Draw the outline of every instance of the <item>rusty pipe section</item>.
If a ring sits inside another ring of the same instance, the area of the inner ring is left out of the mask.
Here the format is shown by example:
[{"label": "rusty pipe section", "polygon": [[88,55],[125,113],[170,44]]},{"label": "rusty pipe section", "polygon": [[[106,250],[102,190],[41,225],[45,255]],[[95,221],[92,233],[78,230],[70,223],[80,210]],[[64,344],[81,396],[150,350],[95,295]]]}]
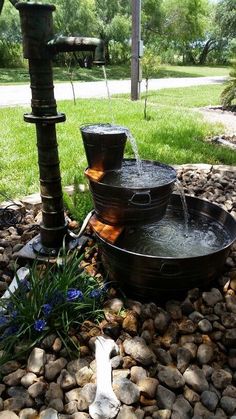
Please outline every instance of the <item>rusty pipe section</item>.
[{"label": "rusty pipe section", "polygon": [[104,51],[104,41],[98,38],[81,37],[63,36],[59,36],[49,41],[47,45],[49,50],[52,54],[56,54],[60,52],[68,52],[85,51],[89,51],[93,53],[93,63],[97,65],[101,65],[105,64]]},{"label": "rusty pipe section", "polygon": [[38,155],[38,160],[40,180],[40,189],[42,204],[42,222],[40,226],[40,238],[34,242],[33,247],[37,253],[49,255],[55,255],[62,246],[65,235],[69,241],[70,240],[64,214],[63,196],[61,183],[60,166],[56,133],[56,124],[65,121],[65,115],[57,112],[57,107],[54,95],[52,61],[53,55],[59,52],[74,51],[91,51],[95,54],[97,48],[102,50],[102,44],[100,40],[95,38],[61,37],[54,39],[53,28],[53,11],[55,11],[55,6],[47,4],[35,3],[30,2],[28,3],[19,3],[15,6],[19,11],[20,15],[23,43],[23,50],[24,56],[29,62],[30,85],[32,94],[31,103],[32,113],[24,115],[24,121],[36,124],[36,131]]}]

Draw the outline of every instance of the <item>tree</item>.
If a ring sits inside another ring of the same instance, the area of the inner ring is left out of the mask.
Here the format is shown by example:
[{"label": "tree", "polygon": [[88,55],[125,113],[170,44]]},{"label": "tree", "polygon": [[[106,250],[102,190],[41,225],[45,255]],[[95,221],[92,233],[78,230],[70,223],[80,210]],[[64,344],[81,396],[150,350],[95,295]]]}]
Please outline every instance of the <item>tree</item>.
[{"label": "tree", "polygon": [[146,49],[144,55],[142,59],[142,72],[145,79],[145,91],[144,112],[144,119],[147,120],[147,110],[148,90],[148,84],[150,77],[151,77],[155,74],[156,75],[161,63],[160,57],[158,57],[154,51],[150,49]]},{"label": "tree", "polygon": [[236,36],[236,1],[234,0],[222,0],[217,4],[216,9],[216,22],[218,23],[221,33],[222,36],[228,38],[235,38]]},{"label": "tree", "polygon": [[188,63],[195,63],[196,59],[193,52],[197,43],[204,42],[207,26],[208,28],[209,11],[209,5],[207,0],[164,0],[162,6],[162,12],[164,17],[163,30],[163,34],[171,41],[175,44],[175,48],[179,50],[183,57],[183,62]]},{"label": "tree", "polygon": [[[9,66],[17,67],[22,66],[22,53],[20,40],[21,40],[20,20],[18,11],[14,8],[10,2],[5,2],[0,18],[0,32],[1,36],[0,41],[0,66],[5,67],[11,67]],[[1,4],[3,7],[3,2]]]},{"label": "tree", "polygon": [[121,42],[121,37],[123,42],[127,43],[127,36],[130,37],[130,29],[131,25],[130,12],[130,7],[129,2],[122,0],[95,0],[98,20],[98,28],[100,35],[104,42],[105,48],[105,54],[106,62],[110,63],[110,51],[109,49],[111,40]]}]

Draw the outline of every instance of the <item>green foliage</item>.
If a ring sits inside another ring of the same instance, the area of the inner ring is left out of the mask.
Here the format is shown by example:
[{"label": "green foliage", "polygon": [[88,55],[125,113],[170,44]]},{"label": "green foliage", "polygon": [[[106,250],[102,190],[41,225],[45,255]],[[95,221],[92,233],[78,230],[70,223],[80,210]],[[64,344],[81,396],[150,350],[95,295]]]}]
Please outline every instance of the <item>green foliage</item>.
[{"label": "green foliage", "polygon": [[74,191],[72,195],[68,195],[70,194],[64,193],[64,204],[71,217],[75,220],[82,222],[93,206],[90,192],[88,191],[81,192],[78,179],[75,176],[74,181]]},{"label": "green foliage", "polygon": [[148,89],[148,83],[149,79],[154,75],[152,74],[157,74],[160,67],[161,62],[159,57],[154,53],[156,52],[149,49],[148,51],[146,48],[144,55],[142,59],[142,72],[144,77],[146,81],[145,97],[144,106],[144,119],[147,119],[147,109]]},{"label": "green foliage", "polygon": [[236,99],[236,58],[232,60],[232,69],[229,74],[230,78],[226,83],[226,85],[224,89],[221,94],[221,102],[224,107],[226,107],[232,105],[234,100]]},{"label": "green foliage", "polygon": [[7,310],[0,315],[0,329],[1,333],[0,344],[0,349],[4,352],[5,356],[0,361],[0,363],[6,361],[5,357],[8,356],[12,359],[21,356],[22,353],[14,352],[16,344],[23,343],[22,352],[26,352],[35,345],[39,343],[47,334],[56,333],[66,345],[69,353],[73,353],[73,349],[78,352],[79,349],[71,338],[71,335],[77,331],[84,320],[91,320],[96,321],[103,318],[102,305],[106,292],[103,284],[99,284],[96,279],[83,272],[79,266],[81,258],[75,254],[61,254],[61,263],[57,268],[48,266],[45,270],[40,269],[40,266],[36,264],[30,269],[30,274],[27,280],[20,281],[18,278],[18,289],[6,300],[0,300],[0,306]]},{"label": "green foliage", "polygon": [[235,38],[236,34],[236,4],[235,0],[221,0],[217,3],[216,10],[216,22],[217,22],[220,29],[221,35],[224,37],[231,38]]}]

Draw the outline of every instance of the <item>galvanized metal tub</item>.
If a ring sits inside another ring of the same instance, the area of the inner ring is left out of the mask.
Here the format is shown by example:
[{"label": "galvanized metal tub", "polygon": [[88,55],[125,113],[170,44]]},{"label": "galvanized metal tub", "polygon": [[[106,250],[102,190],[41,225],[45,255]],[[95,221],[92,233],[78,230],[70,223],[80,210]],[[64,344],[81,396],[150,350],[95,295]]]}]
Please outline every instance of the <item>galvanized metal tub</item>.
[{"label": "galvanized metal tub", "polygon": [[109,124],[88,124],[80,127],[82,137],[89,168],[99,171],[115,170],[121,168],[127,137],[127,129],[123,127]]},{"label": "galvanized metal tub", "polygon": [[[167,170],[169,174],[169,180],[164,184],[160,186],[142,187],[125,187],[108,184],[102,179],[99,181],[94,180],[89,177],[88,178],[94,204],[95,212],[99,220],[106,224],[115,225],[123,225],[141,223],[160,220],[164,216],[176,179],[176,171],[170,166],[154,161],[146,160],[142,160],[142,164],[152,164],[154,169],[163,168]],[[135,159],[124,159],[124,162],[135,162]]]},{"label": "galvanized metal tub", "polygon": [[[230,237],[229,242],[217,251],[202,256],[188,257],[162,257],[139,254],[126,250],[119,245],[119,239],[115,244],[111,244],[104,240],[97,234],[98,241],[104,266],[108,273],[110,280],[116,281],[125,293],[133,298],[137,298],[141,300],[153,300],[177,295],[182,292],[195,287],[205,287],[213,281],[222,271],[225,261],[230,249],[230,247],[236,238],[236,220],[228,213],[217,205],[194,197],[186,196],[187,204],[189,212],[202,216],[207,217],[220,224]],[[168,211],[171,211],[173,207],[180,209],[182,204],[179,195],[172,194]]]}]

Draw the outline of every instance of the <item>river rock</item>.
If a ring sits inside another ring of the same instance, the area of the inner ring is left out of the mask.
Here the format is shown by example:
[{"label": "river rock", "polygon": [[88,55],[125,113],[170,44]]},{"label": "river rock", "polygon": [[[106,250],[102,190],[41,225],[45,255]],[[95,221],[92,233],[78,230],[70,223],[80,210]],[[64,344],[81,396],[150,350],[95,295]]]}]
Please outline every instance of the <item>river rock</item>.
[{"label": "river rock", "polygon": [[137,366],[133,366],[131,369],[130,373],[131,375],[131,381],[135,382],[133,383],[137,383],[141,380],[146,378],[147,376],[147,370],[142,367]]},{"label": "river rock", "polygon": [[47,380],[52,381],[59,375],[62,369],[66,366],[67,362],[68,361],[64,358],[60,358],[56,360],[45,365],[45,376]]},{"label": "river rock", "polygon": [[209,363],[212,361],[214,355],[214,351],[212,345],[202,343],[198,348],[197,355],[197,359],[198,361],[201,365]]},{"label": "river rock", "polygon": [[160,366],[160,369],[158,373],[158,379],[172,389],[177,389],[183,387],[185,383],[185,381],[182,375],[175,367],[167,366]]},{"label": "river rock", "polygon": [[36,419],[36,418],[38,414],[37,410],[36,410],[32,408],[24,408],[26,409],[22,409],[19,413],[19,418],[22,419]]},{"label": "river rock", "polygon": [[127,339],[123,342],[123,346],[126,353],[131,356],[138,362],[142,365],[144,366],[148,366],[152,364],[156,361],[156,357],[152,350],[147,346],[145,341],[141,338],[139,337],[135,337],[132,339]]},{"label": "river rock", "polygon": [[220,404],[222,408],[227,415],[234,415],[232,414],[236,413],[236,398],[229,397],[227,396],[223,396],[220,401]]},{"label": "river rock", "polygon": [[216,393],[211,391],[204,391],[201,395],[201,401],[204,406],[208,409],[213,412],[216,408],[218,404],[219,400],[219,399]]},{"label": "river rock", "polygon": [[216,288],[212,288],[211,291],[202,293],[202,297],[205,303],[209,306],[214,307],[217,303],[222,301],[223,299],[221,292]]},{"label": "river rock", "polygon": [[176,399],[173,405],[173,412],[178,413],[182,418],[186,417],[187,418],[192,417],[192,414],[193,410],[191,404],[182,396],[184,395],[179,395]]},{"label": "river rock", "polygon": [[113,385],[113,389],[118,399],[123,403],[127,405],[130,405],[135,403],[138,402],[140,395],[140,391],[138,386],[129,380],[125,378],[114,382]]},{"label": "river rock", "polygon": [[159,385],[157,389],[157,393],[156,395],[158,406],[161,409],[169,409],[171,410],[175,401],[176,397],[174,392],[161,385]]},{"label": "river rock", "polygon": [[177,350],[177,367],[179,371],[183,374],[186,369],[189,365],[189,364],[193,357],[192,356],[192,352],[191,354],[190,350],[185,347],[179,347]]},{"label": "river rock", "polygon": [[171,319],[170,315],[164,310],[160,308],[158,308],[157,313],[154,319],[154,323],[156,330],[162,334],[166,331]]},{"label": "river rock", "polygon": [[19,384],[20,384],[21,379],[26,373],[27,372],[23,369],[17,369],[17,370],[7,375],[3,378],[3,381],[6,385],[11,386],[15,386]]},{"label": "river rock", "polygon": [[231,384],[232,380],[232,376],[228,371],[221,369],[217,370],[215,370],[212,374],[211,379],[214,385],[217,389],[224,389],[229,385]]},{"label": "river rock", "polygon": [[14,412],[7,410],[3,410],[5,411],[1,411],[0,414],[0,419],[19,419],[18,414],[17,416]]},{"label": "river rock", "polygon": [[146,397],[152,399],[155,397],[156,393],[157,386],[158,384],[158,380],[154,378],[148,377],[146,378],[144,378],[138,381],[137,385],[141,393],[142,394]]},{"label": "river rock", "polygon": [[27,370],[30,372],[37,374],[41,374],[43,370],[44,366],[46,362],[46,355],[45,350],[36,347],[36,348],[33,349],[29,356],[27,364]]},{"label": "river rock", "polygon": [[195,391],[199,393],[201,393],[206,390],[208,390],[209,385],[202,370],[197,366],[195,365],[190,365],[186,370],[183,375],[187,385],[188,385]]}]

